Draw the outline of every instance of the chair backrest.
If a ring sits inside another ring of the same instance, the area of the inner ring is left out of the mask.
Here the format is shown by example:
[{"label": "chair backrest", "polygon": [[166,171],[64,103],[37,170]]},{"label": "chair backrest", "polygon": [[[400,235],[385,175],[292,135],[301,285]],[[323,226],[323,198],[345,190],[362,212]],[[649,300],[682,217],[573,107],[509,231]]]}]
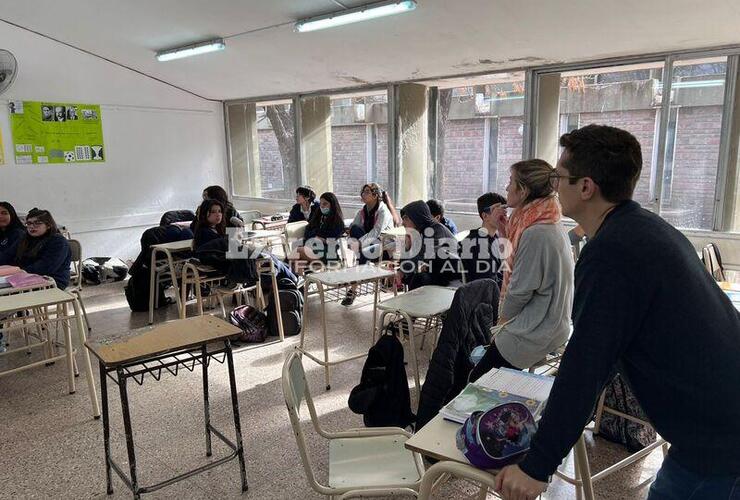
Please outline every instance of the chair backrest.
[{"label": "chair backrest", "polygon": [[724,281],[726,280],[720,254],[719,249],[714,243],[710,243],[703,248],[702,252],[704,263],[709,273],[718,281]]},{"label": "chair backrest", "polygon": [[306,221],[296,221],[298,222],[287,223],[285,227],[285,236],[288,242],[292,242],[298,239],[302,239],[304,237],[306,228],[309,222]]},{"label": "chair backrest", "polygon": [[264,215],[260,211],[256,210],[247,210],[243,211],[239,211],[239,213],[246,225],[247,225],[254,220],[262,217]]},{"label": "chair backrest", "polygon": [[70,284],[72,288],[81,289],[82,287],[82,254],[81,245],[78,240],[70,239],[68,242],[71,253],[71,263]]},{"label": "chair backrest", "polygon": [[301,359],[301,352],[293,351],[287,358],[283,366],[282,379],[283,392],[292,427],[297,443],[305,472],[309,482],[314,489],[319,491],[323,487],[317,481],[313,471],[304,434],[300,421],[300,407],[305,398],[314,428],[323,435],[319,426],[314,406],[310,396]]}]

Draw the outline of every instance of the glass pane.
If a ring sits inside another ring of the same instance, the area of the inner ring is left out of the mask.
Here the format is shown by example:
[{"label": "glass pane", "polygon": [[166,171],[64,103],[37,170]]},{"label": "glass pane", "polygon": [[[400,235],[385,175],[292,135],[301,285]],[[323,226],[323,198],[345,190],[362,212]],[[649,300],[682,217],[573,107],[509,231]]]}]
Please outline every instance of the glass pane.
[{"label": "glass pane", "polygon": [[657,139],[662,86],[663,62],[636,65],[596,68],[562,73],[560,92],[560,134],[592,123],[617,127],[628,131],[634,135],[642,145],[643,167],[633,198],[647,208],[651,208],[652,190],[655,180],[655,156],[654,145]]},{"label": "glass pane", "polygon": [[273,103],[228,104],[229,151],[234,194],[240,196],[247,196],[280,199],[292,199],[297,177],[297,171],[295,159],[295,137],[292,105],[290,101]]},{"label": "glass pane", "polygon": [[388,105],[387,92],[383,91],[362,95],[331,97],[331,134],[333,191],[340,199],[359,203],[359,193],[362,186],[369,182],[376,182],[385,188],[388,184],[388,152],[387,129]]},{"label": "glass pane", "polygon": [[675,226],[692,229],[712,229],[716,181],[718,164],[726,69],[726,57],[699,60],[687,60],[674,63],[669,118],[667,131],[660,215]]},{"label": "glass pane", "polygon": [[292,103],[262,105],[258,104],[256,110],[258,135],[259,165],[261,197],[267,198],[292,200],[294,196],[293,192],[297,184],[297,170],[295,160],[295,148],[294,119]]},{"label": "glass pane", "polygon": [[522,159],[524,94],[524,72],[489,75],[465,82],[457,82],[455,87],[440,84],[438,96],[436,152],[431,155],[433,163],[436,155],[435,182],[434,192],[436,197],[444,200],[447,210],[476,212],[476,198],[485,192],[492,191],[504,194],[509,175],[508,170],[511,164]]}]

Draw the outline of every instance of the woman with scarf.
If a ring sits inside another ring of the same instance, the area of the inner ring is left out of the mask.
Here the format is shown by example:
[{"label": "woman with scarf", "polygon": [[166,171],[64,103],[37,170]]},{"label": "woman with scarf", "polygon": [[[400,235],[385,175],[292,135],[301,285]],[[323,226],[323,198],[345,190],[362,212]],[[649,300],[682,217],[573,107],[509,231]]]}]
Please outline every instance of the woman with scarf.
[{"label": "woman with scarf", "polygon": [[514,210],[506,221],[506,208],[501,206],[494,209],[503,236],[511,243],[511,253],[506,259],[499,311],[499,330],[484,356],[471,373],[469,381],[474,381],[492,368],[527,369],[567,342],[570,331],[570,314],[573,296],[573,260],[567,235],[561,223],[561,208],[552,184],[554,168],[543,160],[533,159],[515,163],[511,168],[510,181],[507,187],[507,206]]},{"label": "woman with scarf", "polygon": [[58,288],[64,289],[68,286],[70,279],[71,250],[67,241],[60,233],[50,211],[34,208],[27,214],[25,224],[28,231],[0,255],[0,265],[13,265],[19,267],[26,272],[50,277],[54,279]]}]

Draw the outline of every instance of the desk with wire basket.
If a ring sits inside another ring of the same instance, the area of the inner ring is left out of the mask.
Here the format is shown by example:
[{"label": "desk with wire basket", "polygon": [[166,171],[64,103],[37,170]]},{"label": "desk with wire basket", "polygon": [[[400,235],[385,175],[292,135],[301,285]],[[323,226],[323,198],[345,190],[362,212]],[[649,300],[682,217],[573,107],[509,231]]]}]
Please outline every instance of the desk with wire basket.
[{"label": "desk with wire basket", "polygon": [[394,277],[395,272],[369,264],[357,266],[338,270],[313,273],[306,276],[306,281],[304,285],[304,304],[307,304],[309,285],[316,285],[321,303],[320,309],[323,340],[323,361],[303,348],[308,324],[306,313],[304,315],[299,346],[297,348],[309,358],[324,367],[325,373],[326,389],[330,390],[330,366],[366,356],[367,352],[358,354],[337,360],[330,361],[328,350],[326,307],[326,302],[338,302],[343,299],[347,290],[353,287],[357,296],[373,294],[374,299],[372,332],[373,336],[376,329],[378,298],[380,283],[383,280]]},{"label": "desk with wire basket", "polygon": [[[247,491],[246,472],[233,360],[230,338],[242,333],[240,329],[220,319],[210,316],[199,316],[168,322],[121,341],[90,341],[85,344],[99,361],[102,402],[103,428],[107,493],[113,494],[111,470],[115,472],[133,493],[135,499],[139,499],[141,494],[154,491],[234,459],[239,460],[241,479],[241,492]],[[193,372],[197,364],[202,366],[205,425],[206,455],[211,456],[211,439],[213,433],[232,450],[231,454],[159,483],[143,487],[139,485],[126,381],[130,378],[142,386],[147,375],[158,381],[168,373],[176,377],[182,367]],[[211,360],[227,364],[236,437],[236,444],[232,442],[210,424],[208,377],[208,366]],[[119,388],[128,455],[130,477],[112,460],[110,442],[110,426],[107,387],[109,377]]]}]

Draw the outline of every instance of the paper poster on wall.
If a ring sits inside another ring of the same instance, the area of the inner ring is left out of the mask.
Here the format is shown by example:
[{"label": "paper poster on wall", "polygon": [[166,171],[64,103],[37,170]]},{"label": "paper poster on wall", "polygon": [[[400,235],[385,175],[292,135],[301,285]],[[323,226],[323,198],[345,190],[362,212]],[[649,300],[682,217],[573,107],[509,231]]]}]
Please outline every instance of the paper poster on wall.
[{"label": "paper poster on wall", "polygon": [[99,105],[42,102],[30,101],[11,101],[9,105],[12,136],[16,164],[35,164],[85,162],[105,162],[105,151],[103,142],[102,123]]}]

